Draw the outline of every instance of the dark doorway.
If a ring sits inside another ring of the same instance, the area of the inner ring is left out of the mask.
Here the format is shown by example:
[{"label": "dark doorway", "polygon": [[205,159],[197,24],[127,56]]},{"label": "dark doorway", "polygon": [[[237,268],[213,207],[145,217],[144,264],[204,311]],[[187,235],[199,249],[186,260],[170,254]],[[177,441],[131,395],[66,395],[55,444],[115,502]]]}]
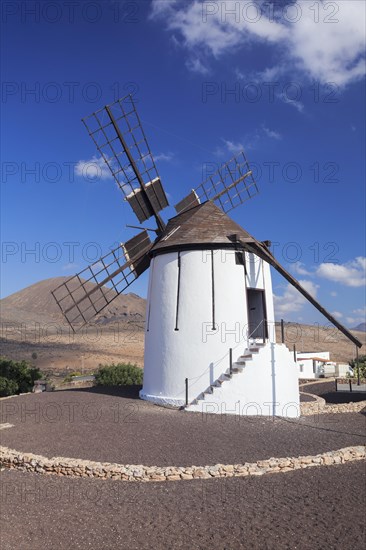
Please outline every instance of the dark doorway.
[{"label": "dark doorway", "polygon": [[266,313],[265,294],[264,290],[251,289],[247,289],[248,320],[249,327],[248,334],[250,338],[257,339],[263,339],[268,337],[267,317]]}]

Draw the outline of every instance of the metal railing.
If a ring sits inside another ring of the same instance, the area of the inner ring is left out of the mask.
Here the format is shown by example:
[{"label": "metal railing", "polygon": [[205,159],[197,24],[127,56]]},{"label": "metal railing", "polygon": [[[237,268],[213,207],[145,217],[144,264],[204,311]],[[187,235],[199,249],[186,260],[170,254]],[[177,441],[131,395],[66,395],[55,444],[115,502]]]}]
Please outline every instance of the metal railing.
[{"label": "metal railing", "polygon": [[[254,330],[239,342],[234,348],[230,348],[228,353],[229,357],[229,374],[232,378],[233,370],[233,350],[237,348],[238,346],[243,344],[245,341],[247,349],[250,349],[250,340],[261,325],[262,325],[262,335],[259,339],[265,344],[267,334],[266,333],[266,326],[267,320],[263,319],[254,329]],[[189,380],[196,380],[203,376],[207,371],[209,369],[205,369],[205,370],[200,376],[190,379],[185,377],[185,406],[189,406]],[[223,372],[217,377],[216,381],[221,375],[222,377]],[[259,340],[256,337],[255,340]]]}]

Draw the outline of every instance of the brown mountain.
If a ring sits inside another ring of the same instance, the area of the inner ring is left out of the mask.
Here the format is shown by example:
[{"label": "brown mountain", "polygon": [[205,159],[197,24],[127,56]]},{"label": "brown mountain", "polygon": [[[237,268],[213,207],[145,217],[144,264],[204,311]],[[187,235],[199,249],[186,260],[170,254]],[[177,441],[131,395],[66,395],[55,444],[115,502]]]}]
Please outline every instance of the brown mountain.
[{"label": "brown mountain", "polygon": [[[44,280],[23,289],[1,300],[0,301],[0,314],[2,322],[25,323],[39,323],[43,324],[53,322],[63,323],[63,317],[60,310],[51,293],[56,287],[66,281],[69,277],[58,277]],[[143,321],[145,316],[146,300],[132,293],[118,295],[110,305],[105,308],[96,318],[96,322],[106,324],[104,323],[136,319]],[[91,290],[95,283],[87,283]]]},{"label": "brown mountain", "polygon": [[361,323],[352,329],[352,330],[357,331],[366,332],[366,322],[363,322]]}]

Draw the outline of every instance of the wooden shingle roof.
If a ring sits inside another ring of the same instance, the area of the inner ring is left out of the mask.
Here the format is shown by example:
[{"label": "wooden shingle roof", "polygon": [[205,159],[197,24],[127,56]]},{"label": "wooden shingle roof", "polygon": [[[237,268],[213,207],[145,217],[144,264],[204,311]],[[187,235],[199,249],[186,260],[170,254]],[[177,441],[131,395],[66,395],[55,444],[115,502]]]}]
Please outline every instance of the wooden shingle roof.
[{"label": "wooden shingle roof", "polygon": [[233,246],[233,242],[228,236],[235,234],[242,239],[247,239],[252,237],[241,226],[236,223],[211,201],[207,201],[180,214],[170,219],[164,231],[152,248],[152,254],[157,253],[165,249],[196,248],[200,245],[209,246],[222,245],[226,247]]}]

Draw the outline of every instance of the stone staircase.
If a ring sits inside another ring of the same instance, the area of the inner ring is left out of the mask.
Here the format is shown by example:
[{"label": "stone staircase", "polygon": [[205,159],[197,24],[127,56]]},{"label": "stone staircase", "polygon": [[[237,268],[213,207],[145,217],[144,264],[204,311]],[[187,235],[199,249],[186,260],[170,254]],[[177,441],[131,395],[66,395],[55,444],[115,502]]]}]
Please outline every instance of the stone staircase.
[{"label": "stone staircase", "polygon": [[223,385],[230,382],[234,378],[236,374],[241,373],[250,362],[253,361],[253,357],[259,353],[260,349],[264,347],[265,344],[261,343],[255,343],[250,345],[232,366],[232,374],[230,374],[230,370],[229,368],[224,372],[204,391],[199,394],[188,406],[184,407],[187,410],[197,410],[197,406],[208,397],[213,395],[218,388],[222,388]]}]

